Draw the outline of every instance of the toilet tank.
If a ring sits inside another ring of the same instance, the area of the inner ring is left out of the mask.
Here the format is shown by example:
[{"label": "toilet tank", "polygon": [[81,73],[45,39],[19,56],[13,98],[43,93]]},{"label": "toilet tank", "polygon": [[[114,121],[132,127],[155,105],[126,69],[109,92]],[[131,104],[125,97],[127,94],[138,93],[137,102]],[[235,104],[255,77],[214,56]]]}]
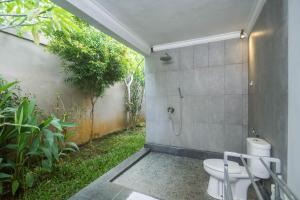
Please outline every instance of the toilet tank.
[{"label": "toilet tank", "polygon": [[[247,138],[247,154],[249,155],[260,156],[264,157],[265,156],[270,157],[271,145],[266,141],[262,139],[258,138]],[[270,175],[263,165],[259,159],[248,159],[248,165],[253,175],[257,177],[257,178],[268,179]],[[268,162],[266,162],[269,167],[270,163]]]}]

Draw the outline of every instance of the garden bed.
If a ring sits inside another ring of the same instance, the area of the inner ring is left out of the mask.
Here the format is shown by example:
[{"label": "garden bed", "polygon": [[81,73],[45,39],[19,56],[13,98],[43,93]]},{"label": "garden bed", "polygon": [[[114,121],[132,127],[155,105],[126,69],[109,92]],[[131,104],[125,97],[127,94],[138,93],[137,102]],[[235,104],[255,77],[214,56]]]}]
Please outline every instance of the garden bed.
[{"label": "garden bed", "polygon": [[79,152],[70,155],[60,162],[51,175],[36,183],[36,186],[29,190],[19,197],[19,199],[33,200],[37,199],[42,200],[57,199],[67,199],[74,194],[100,176],[143,147],[145,138],[145,128],[136,128],[138,129],[117,132],[96,140],[91,144],[87,144],[81,147]]}]

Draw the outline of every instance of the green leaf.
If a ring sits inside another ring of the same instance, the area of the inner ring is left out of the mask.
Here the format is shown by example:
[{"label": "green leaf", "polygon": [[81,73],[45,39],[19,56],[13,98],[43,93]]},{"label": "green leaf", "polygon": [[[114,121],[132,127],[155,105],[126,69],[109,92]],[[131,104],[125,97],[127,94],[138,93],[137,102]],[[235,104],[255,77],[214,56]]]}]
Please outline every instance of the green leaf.
[{"label": "green leaf", "polygon": [[64,153],[60,152],[62,153],[59,153],[59,156],[66,156],[68,154]]},{"label": "green leaf", "polygon": [[26,153],[26,155],[39,156],[43,155],[40,153],[42,152],[37,151],[35,152],[30,152]]},{"label": "green leaf", "polygon": [[15,195],[19,187],[19,183],[18,180],[14,180],[12,183],[12,191],[13,197]]},{"label": "green leaf", "polygon": [[58,129],[60,131],[62,131],[62,127],[60,121],[61,120],[55,117],[54,116],[52,122],[51,120],[51,125]]},{"label": "green leaf", "polygon": [[79,151],[79,148],[76,143],[72,142],[66,142],[66,145],[71,147],[76,150]]},{"label": "green leaf", "polygon": [[69,151],[74,152],[77,151],[75,149],[66,147],[67,148],[62,149],[65,151]]},{"label": "green leaf", "polygon": [[0,181],[0,196],[3,195],[3,185]]},{"label": "green leaf", "polygon": [[52,131],[48,129],[44,128],[43,131],[43,132],[45,135],[45,140],[49,146],[50,147],[53,145],[54,141],[54,135]]},{"label": "green leaf", "polygon": [[38,44],[40,43],[40,39],[38,27],[37,25],[33,25],[31,31],[33,38],[35,43]]},{"label": "green leaf", "polygon": [[28,115],[33,115],[34,110],[36,105],[36,103],[35,99],[31,99],[30,103],[29,101],[28,110]]},{"label": "green leaf", "polygon": [[0,86],[0,93],[15,85],[19,82],[16,81],[14,82],[12,82],[2,86]]},{"label": "green leaf", "polygon": [[41,129],[48,127],[51,123],[51,122],[53,119],[53,117],[51,116],[49,117],[40,124],[39,127]]},{"label": "green leaf", "polygon": [[52,162],[49,160],[43,160],[42,163],[42,169],[48,172],[51,172],[52,166]]},{"label": "green leaf", "polygon": [[34,176],[32,172],[28,172],[26,175],[25,180],[26,178],[26,186],[30,188],[33,186],[34,180]]},{"label": "green leaf", "polygon": [[60,138],[64,138],[65,136],[63,134],[59,133],[53,133],[55,137]]},{"label": "green leaf", "polygon": [[23,107],[21,103],[21,107],[20,105],[16,114],[15,121],[15,122],[18,126],[17,125],[18,131],[20,134],[21,127],[23,120]]},{"label": "green leaf", "polygon": [[7,149],[15,150],[18,149],[18,145],[16,144],[9,144],[5,146]]},{"label": "green leaf", "polygon": [[13,177],[9,174],[5,173],[0,173],[0,179],[7,179]]},{"label": "green leaf", "polygon": [[15,167],[14,163],[7,162],[9,163],[4,163],[0,164],[0,169],[3,168],[14,168]]},{"label": "green leaf", "polygon": [[61,122],[61,126],[63,127],[70,128],[75,127],[78,125],[76,123],[68,122]]},{"label": "green leaf", "polygon": [[37,152],[40,145],[40,139],[37,137],[34,138],[29,150],[31,152]]},{"label": "green leaf", "polygon": [[52,149],[52,154],[54,158],[58,161],[59,157],[58,147],[57,144],[54,144],[51,149]]},{"label": "green leaf", "polygon": [[51,161],[52,159],[51,153],[49,149],[44,147],[41,148],[41,149],[46,157],[47,159]]}]

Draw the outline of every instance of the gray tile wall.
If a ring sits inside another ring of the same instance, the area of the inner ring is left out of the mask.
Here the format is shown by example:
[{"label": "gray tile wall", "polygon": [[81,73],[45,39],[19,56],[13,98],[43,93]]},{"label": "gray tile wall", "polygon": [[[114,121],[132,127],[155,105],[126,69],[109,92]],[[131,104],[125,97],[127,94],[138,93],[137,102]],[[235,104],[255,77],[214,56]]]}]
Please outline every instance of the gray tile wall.
[{"label": "gray tile wall", "polygon": [[299,199],[300,195],[299,187],[300,183],[300,161],[299,157],[300,143],[300,135],[299,133],[300,125],[299,121],[300,117],[300,78],[300,58],[299,54],[300,50],[300,36],[299,38],[300,26],[299,20],[300,18],[300,1],[294,0],[288,2],[288,26],[289,28],[288,33],[288,63],[289,67],[288,71],[289,83],[288,81],[289,89],[289,93],[288,102],[289,106],[288,115],[289,122],[288,129],[289,130],[288,137],[288,141],[287,176],[287,181],[288,185]]},{"label": "gray tile wall", "polygon": [[276,0],[268,0],[265,5],[258,19],[250,36],[249,43],[249,77],[250,81],[254,81],[254,86],[249,88],[249,129],[255,128],[258,134],[272,144],[272,150],[273,156],[278,157],[282,160],[283,164],[284,175],[286,175],[287,158],[288,106],[288,38],[287,11],[288,1]]},{"label": "gray tile wall", "polygon": [[300,164],[299,154],[300,146],[300,135],[299,133],[300,125],[299,121],[300,117],[300,92],[299,94],[300,86],[300,58],[299,54],[300,50],[300,39],[299,35],[300,29],[300,25],[299,21],[300,17],[300,1],[294,0],[288,2],[288,54],[288,80],[289,78],[288,85],[289,85],[288,92],[288,121],[288,147],[287,152],[288,150],[287,179],[288,185],[299,199],[300,195],[300,189],[299,191],[300,182],[300,172],[299,168]]},{"label": "gray tile wall", "polygon": [[[146,58],[146,121],[147,129],[146,142],[151,143],[181,147],[199,150],[205,150],[219,152],[227,151],[245,152],[245,138],[247,134],[248,114],[248,89],[247,85],[248,79],[248,41],[237,39],[236,39],[183,48],[168,50],[168,54],[172,56],[172,61],[168,63],[164,63],[160,61],[160,57],[165,52],[157,52]],[[168,116],[167,107],[172,106],[175,108],[174,124],[173,128]],[[181,122],[180,113],[180,103],[182,106],[182,128],[181,133],[178,137],[174,134],[180,132],[180,126]],[[179,86],[184,97],[181,103],[178,91]]]}]

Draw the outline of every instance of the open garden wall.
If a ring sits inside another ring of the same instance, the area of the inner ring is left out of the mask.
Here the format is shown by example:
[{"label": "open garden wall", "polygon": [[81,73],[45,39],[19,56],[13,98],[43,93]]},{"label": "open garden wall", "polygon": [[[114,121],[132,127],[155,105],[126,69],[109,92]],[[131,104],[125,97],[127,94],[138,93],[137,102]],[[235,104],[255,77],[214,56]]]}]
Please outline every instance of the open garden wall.
[{"label": "open garden wall", "polygon": [[[31,41],[25,40],[12,35],[0,32],[0,41],[1,45],[0,52],[0,73],[6,80],[16,80],[20,81],[21,93],[29,94],[36,97],[37,103],[41,109],[48,113],[52,112],[62,114],[64,106],[66,111],[70,113],[70,119],[78,123],[77,132],[73,139],[78,143],[84,143],[89,140],[91,124],[89,116],[90,110],[89,101],[87,97],[79,91],[64,83],[64,77],[61,60],[57,57],[48,53],[42,45],[38,46]],[[100,137],[108,133],[116,131],[124,128],[126,117],[124,107],[124,98],[125,92],[123,84],[119,83],[114,86],[106,90],[104,96],[97,101],[95,112],[95,123],[94,130],[96,137]],[[57,104],[59,108],[57,111]]]}]

